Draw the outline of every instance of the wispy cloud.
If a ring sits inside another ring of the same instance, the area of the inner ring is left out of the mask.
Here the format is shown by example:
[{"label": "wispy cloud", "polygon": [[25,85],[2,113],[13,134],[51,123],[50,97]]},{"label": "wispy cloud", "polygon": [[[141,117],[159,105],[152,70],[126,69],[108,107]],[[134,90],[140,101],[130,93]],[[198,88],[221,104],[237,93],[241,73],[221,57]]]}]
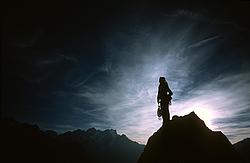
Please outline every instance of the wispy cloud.
[{"label": "wispy cloud", "polygon": [[78,59],[75,57],[70,56],[72,55],[67,55],[60,53],[56,54],[63,59],[66,60],[73,62],[78,62]]},{"label": "wispy cloud", "polygon": [[203,45],[204,45],[210,41],[212,41],[220,37],[218,36],[211,36],[213,37],[206,38],[199,41],[188,46],[188,48],[192,48],[199,47]]}]

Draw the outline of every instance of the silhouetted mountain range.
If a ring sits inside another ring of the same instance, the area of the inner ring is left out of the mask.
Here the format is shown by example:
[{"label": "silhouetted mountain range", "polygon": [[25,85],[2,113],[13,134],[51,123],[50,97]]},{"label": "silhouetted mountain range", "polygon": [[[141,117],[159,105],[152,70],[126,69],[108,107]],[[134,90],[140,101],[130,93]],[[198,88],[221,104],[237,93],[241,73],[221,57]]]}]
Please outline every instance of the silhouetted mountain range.
[{"label": "silhouetted mountain range", "polygon": [[70,131],[62,134],[58,134],[54,131],[41,131],[38,126],[20,123],[9,119],[1,120],[1,162],[3,159],[5,163],[12,162],[24,162],[28,163],[32,162],[43,163],[47,162],[74,163],[82,162],[93,163],[132,163],[137,161],[139,163],[177,163],[188,162],[216,163],[243,162],[248,163],[250,154],[250,139],[248,138],[233,145],[229,142],[225,135],[220,132],[211,131],[205,124],[196,114],[192,112],[188,115],[181,117],[174,116],[170,122],[165,126],[163,126],[149,138],[146,147],[130,140],[124,135],[118,135],[116,131],[112,129],[101,131],[94,128],[88,129],[87,131],[81,130]]},{"label": "silhouetted mountain range", "polygon": [[199,117],[193,112],[188,115],[181,117],[174,116],[172,120],[165,126],[163,126],[149,138],[144,150],[137,163],[203,163],[227,163],[232,162],[237,163],[242,161],[233,146],[222,132],[216,131],[211,131]]},{"label": "silhouetted mountain range", "polygon": [[233,145],[234,147],[238,152],[241,157],[244,161],[245,163],[249,163],[250,161],[250,138],[247,138],[243,140],[239,142],[238,142]]},{"label": "silhouetted mountain range", "polygon": [[58,134],[53,131],[41,131],[38,126],[34,125],[24,124],[19,123],[13,120],[1,120],[1,142],[2,156],[1,160],[4,160],[5,163],[10,162],[27,162],[25,163],[34,162],[42,163],[49,162],[60,162],[75,163],[79,162],[96,163],[102,162],[103,163],[132,163],[137,161],[140,155],[143,150],[144,146],[130,140],[124,135],[118,135],[114,129],[102,131],[92,128],[86,131],[82,130],[76,130],[71,132],[67,132],[63,134]]}]

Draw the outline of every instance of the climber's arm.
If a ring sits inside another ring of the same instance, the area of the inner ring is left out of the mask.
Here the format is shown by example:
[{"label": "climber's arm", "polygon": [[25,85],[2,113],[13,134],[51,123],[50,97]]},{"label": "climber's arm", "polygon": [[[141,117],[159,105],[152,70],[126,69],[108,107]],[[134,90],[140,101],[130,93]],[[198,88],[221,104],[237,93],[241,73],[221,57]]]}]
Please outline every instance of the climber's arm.
[{"label": "climber's arm", "polygon": [[170,96],[174,95],[173,94],[173,91],[172,93],[171,89],[168,90]]},{"label": "climber's arm", "polygon": [[170,96],[174,95],[173,94],[173,93],[169,87],[167,82],[166,85],[167,83],[167,90]]}]

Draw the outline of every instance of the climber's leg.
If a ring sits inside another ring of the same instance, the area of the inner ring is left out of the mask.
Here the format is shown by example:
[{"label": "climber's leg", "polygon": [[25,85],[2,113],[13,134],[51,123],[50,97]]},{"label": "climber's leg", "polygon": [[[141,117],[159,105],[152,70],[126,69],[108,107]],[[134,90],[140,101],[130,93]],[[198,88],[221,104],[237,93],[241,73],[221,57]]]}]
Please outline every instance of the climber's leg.
[{"label": "climber's leg", "polygon": [[165,125],[169,122],[170,118],[169,112],[168,105],[164,100],[161,104],[162,114],[163,121],[163,125]]}]

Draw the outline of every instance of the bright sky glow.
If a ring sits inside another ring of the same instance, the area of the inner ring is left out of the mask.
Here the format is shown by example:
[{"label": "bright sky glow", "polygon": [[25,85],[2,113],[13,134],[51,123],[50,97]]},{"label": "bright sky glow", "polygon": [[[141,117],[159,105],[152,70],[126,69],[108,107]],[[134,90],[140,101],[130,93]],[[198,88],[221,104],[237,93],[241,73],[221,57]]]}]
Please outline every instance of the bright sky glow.
[{"label": "bright sky glow", "polygon": [[[173,25],[165,24],[154,32],[149,28],[141,27],[143,28],[132,29],[132,34],[128,35],[123,35],[126,46],[122,47],[117,45],[116,39],[122,34],[113,32],[114,37],[108,38],[106,48],[109,54],[105,64],[100,71],[105,71],[110,79],[108,82],[113,87],[106,87],[94,85],[84,87],[85,92],[80,95],[88,99],[91,103],[102,107],[106,114],[100,119],[105,119],[106,123],[95,124],[93,127],[106,128],[114,128],[118,130],[118,133],[124,133],[130,138],[141,143],[146,143],[148,137],[159,128],[161,124],[156,115],[156,98],[158,86],[158,77],[165,76],[174,94],[172,105],[170,109],[171,116],[176,115],[183,116],[193,111],[203,120],[210,129],[225,131],[230,140],[234,142],[249,135],[242,131],[242,135],[237,137],[236,129],[232,127],[232,122],[227,120],[236,117],[240,111],[249,109],[249,91],[245,91],[249,86],[249,72],[244,72],[236,74],[221,74],[217,73],[213,78],[209,77],[210,70],[202,68],[207,61],[216,54],[216,49],[219,43],[220,36],[215,33],[209,33],[210,37],[202,37],[196,41],[192,41],[194,24],[184,25],[185,28],[176,31]],[[237,97],[231,92],[244,95],[244,96]],[[167,32],[167,37],[162,37]],[[162,33],[157,33],[156,31],[162,31]]]}]

